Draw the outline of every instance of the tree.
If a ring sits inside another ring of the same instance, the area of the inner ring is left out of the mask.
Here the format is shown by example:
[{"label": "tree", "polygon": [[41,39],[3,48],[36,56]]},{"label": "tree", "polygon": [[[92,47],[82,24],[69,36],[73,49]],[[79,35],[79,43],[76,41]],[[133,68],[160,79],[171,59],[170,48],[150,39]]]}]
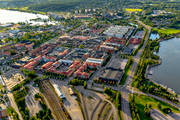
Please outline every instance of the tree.
[{"label": "tree", "polygon": [[104,93],[108,94],[106,95],[112,96],[113,95],[112,90],[113,89],[105,87],[104,89]]},{"label": "tree", "polygon": [[28,76],[29,77],[32,79],[36,78],[37,76],[35,72],[36,71],[29,71]]},{"label": "tree", "polygon": [[162,108],[160,103],[159,102],[158,107],[161,111]]},{"label": "tree", "polygon": [[172,112],[173,111],[169,108],[164,108],[163,111],[164,113],[168,114]]},{"label": "tree", "polygon": [[81,49],[85,48],[84,47],[84,45],[80,44],[79,47]]},{"label": "tree", "polygon": [[120,108],[120,100],[121,98],[119,90],[116,94],[116,98],[115,105],[119,110]]},{"label": "tree", "polygon": [[104,87],[104,82],[102,85],[103,89]]},{"label": "tree", "polygon": [[84,82],[84,88],[86,89],[87,88],[87,84],[85,80]]},{"label": "tree", "polygon": [[147,105],[146,103],[144,110],[144,114],[147,116],[150,116],[150,109]]}]

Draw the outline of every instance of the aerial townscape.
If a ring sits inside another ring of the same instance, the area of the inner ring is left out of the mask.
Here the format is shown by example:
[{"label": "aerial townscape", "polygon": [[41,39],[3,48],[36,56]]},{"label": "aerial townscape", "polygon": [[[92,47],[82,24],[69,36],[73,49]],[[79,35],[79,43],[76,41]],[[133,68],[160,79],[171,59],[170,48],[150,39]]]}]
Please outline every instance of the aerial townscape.
[{"label": "aerial townscape", "polygon": [[36,0],[0,0],[0,120],[180,120],[180,63],[180,0]]}]

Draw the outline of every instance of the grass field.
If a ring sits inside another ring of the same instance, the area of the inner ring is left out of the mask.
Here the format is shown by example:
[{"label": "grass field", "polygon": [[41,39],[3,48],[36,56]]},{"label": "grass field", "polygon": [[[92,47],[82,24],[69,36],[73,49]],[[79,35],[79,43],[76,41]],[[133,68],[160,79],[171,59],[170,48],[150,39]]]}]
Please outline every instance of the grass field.
[{"label": "grass field", "polygon": [[8,30],[10,29],[7,27],[1,27],[0,25],[0,32],[4,32]]},{"label": "grass field", "polygon": [[119,85],[124,85],[126,82],[126,80],[130,71],[133,64],[133,60],[131,60],[128,66],[125,70],[125,73],[124,73],[120,82]]},{"label": "grass field", "polygon": [[141,9],[136,9],[126,8],[125,11],[130,12],[141,12],[143,10]]},{"label": "grass field", "polygon": [[[153,110],[154,109],[158,109],[162,112],[163,107],[164,108],[170,108],[173,112],[178,113],[180,112],[178,109],[173,106],[172,106],[169,104],[162,101],[160,101],[154,98],[144,95],[139,95],[135,94],[135,101],[138,108],[139,112],[140,119],[149,120],[153,120],[150,118],[145,116],[144,113],[144,108],[147,103],[147,105],[151,104]],[[162,109],[160,110],[158,107],[158,104],[161,104]]]},{"label": "grass field", "polygon": [[154,30],[159,32],[160,33],[170,35],[171,34],[175,34],[180,33],[180,30],[176,29],[158,29],[154,28]]}]

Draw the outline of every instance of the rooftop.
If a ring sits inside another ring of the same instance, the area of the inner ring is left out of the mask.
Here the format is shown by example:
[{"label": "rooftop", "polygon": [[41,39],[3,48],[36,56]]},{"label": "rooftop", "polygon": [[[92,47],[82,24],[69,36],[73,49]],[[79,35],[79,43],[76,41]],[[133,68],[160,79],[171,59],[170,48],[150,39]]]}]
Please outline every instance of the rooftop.
[{"label": "rooftop", "polygon": [[103,71],[105,72],[100,76],[101,79],[114,80],[119,81],[121,78],[123,74],[123,72],[121,71],[116,70],[107,69]]}]

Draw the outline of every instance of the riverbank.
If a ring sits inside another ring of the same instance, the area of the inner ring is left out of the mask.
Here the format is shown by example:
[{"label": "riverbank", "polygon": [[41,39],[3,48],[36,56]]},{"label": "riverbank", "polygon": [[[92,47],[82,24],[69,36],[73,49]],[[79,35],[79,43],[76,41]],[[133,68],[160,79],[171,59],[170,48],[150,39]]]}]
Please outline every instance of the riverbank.
[{"label": "riverbank", "polygon": [[[178,76],[177,78],[175,78],[176,74],[179,74],[177,73],[176,72],[176,68],[175,66],[175,71],[173,70],[173,66],[169,66],[171,67],[168,69],[167,64],[169,64],[169,62],[173,64],[174,65],[176,63],[172,57],[170,56],[166,57],[168,58],[163,57],[163,59],[161,58],[159,63],[158,64],[148,65],[147,69],[146,70],[146,77],[152,82],[156,84],[160,85],[165,88],[167,88],[169,92],[173,93],[177,93],[179,94],[178,88],[177,90],[177,85],[176,85],[178,81],[177,80]],[[157,69],[153,69],[156,67],[161,65],[164,59],[166,60],[164,64],[163,65],[167,67],[163,68],[161,66],[158,74],[157,71],[158,73]],[[163,50],[163,54],[168,54],[166,50],[168,49],[167,44],[166,46]],[[169,40],[173,40],[176,39],[174,40],[178,39],[173,37],[175,39],[169,39],[159,40],[159,42],[161,42]],[[153,71],[156,70],[155,75],[156,76],[152,76],[155,74],[151,73]],[[172,51],[176,51],[178,50],[173,50],[170,48]],[[173,54],[172,53],[168,53],[171,54],[173,57]],[[178,41],[175,41],[175,45],[176,43]],[[174,84],[175,88],[173,87],[172,87]],[[171,87],[167,87],[170,85]],[[173,45],[170,46],[173,47]],[[165,77],[168,76],[167,78]],[[172,82],[171,80],[172,77]],[[160,54],[159,56],[161,56]],[[174,75],[175,73],[175,77]],[[163,85],[162,83],[163,81]],[[170,62],[171,61],[173,62]],[[171,72],[168,72],[169,71]],[[150,73],[152,74],[149,74]],[[174,78],[176,79],[173,79]],[[168,81],[169,80],[171,81]]]},{"label": "riverbank", "polygon": [[28,12],[16,11],[18,10],[12,9],[14,10],[6,9],[0,9],[0,25],[4,25],[20,23],[27,23],[33,25],[38,25],[51,24],[53,25],[57,23],[57,21],[51,20],[50,19],[49,15],[45,15],[37,13],[33,13],[32,11]]},{"label": "riverbank", "polygon": [[146,75],[145,73],[146,78],[147,78],[152,82],[157,85],[159,85],[163,87],[163,88],[167,88],[168,90],[168,92],[175,94],[176,93],[172,88],[168,88],[167,86],[157,82],[158,81],[150,80],[152,79],[148,77],[151,76],[153,74],[151,70],[153,67],[156,67],[162,64],[162,59],[159,59],[161,60],[157,60],[159,61],[158,64],[148,65],[146,71]]},{"label": "riverbank", "polygon": [[24,12],[36,14],[48,15],[47,12],[38,11],[30,10],[29,11],[28,7],[23,7],[25,8],[0,8],[0,9],[5,10],[10,10],[15,11]]},{"label": "riverbank", "polygon": [[169,40],[173,38],[180,38],[180,33],[178,33],[178,34],[166,37],[162,38],[159,39],[160,42]]}]

